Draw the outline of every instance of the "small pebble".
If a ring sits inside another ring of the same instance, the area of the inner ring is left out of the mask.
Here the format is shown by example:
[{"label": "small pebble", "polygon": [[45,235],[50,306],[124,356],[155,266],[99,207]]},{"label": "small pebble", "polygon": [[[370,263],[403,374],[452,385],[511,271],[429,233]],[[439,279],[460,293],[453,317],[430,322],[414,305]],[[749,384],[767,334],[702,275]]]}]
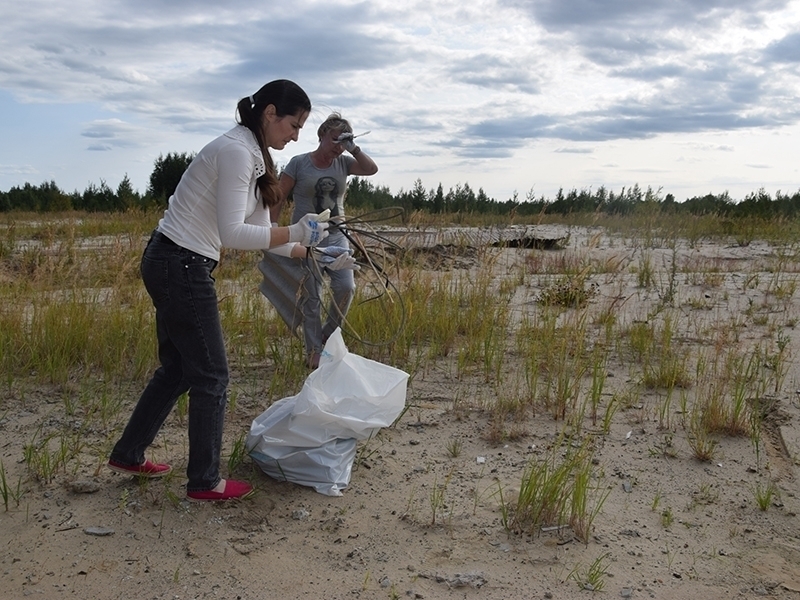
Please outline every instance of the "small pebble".
[{"label": "small pebble", "polygon": [[88,494],[97,492],[100,488],[100,484],[97,482],[89,480],[77,480],[69,483],[69,488],[73,493]]},{"label": "small pebble", "polygon": [[84,533],[88,535],[98,536],[100,537],[112,535],[115,533],[115,530],[110,528],[99,526],[94,527],[88,527],[84,529]]},{"label": "small pebble", "polygon": [[252,545],[244,543],[233,543],[233,547],[235,551],[244,556],[249,555],[252,550]]}]

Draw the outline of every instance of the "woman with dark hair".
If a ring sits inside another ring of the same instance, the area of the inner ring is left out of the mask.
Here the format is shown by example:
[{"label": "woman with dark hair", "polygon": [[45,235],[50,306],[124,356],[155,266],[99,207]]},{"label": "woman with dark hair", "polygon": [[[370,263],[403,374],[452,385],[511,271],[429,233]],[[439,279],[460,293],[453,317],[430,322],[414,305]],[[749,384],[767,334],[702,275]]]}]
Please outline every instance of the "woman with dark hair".
[{"label": "woman with dark hair", "polygon": [[171,466],[146,460],[144,454],[181,394],[189,392],[189,446],[187,498],[196,501],[219,501],[245,497],[254,490],[247,482],[221,479],[219,468],[229,372],[212,271],[217,265],[222,247],[246,250],[270,249],[279,255],[303,257],[327,235],[327,223],[319,222],[317,214],[308,214],[289,227],[271,227],[270,208],[280,202],[280,190],[269,148],[282,149],[291,141],[296,141],[312,107],[306,93],[292,81],[277,79],[237,104],[239,125],[206,145],[190,163],[147,245],[141,261],[142,278],[156,310],[156,327],[160,365],[144,390],[120,439],[113,449],[107,466],[116,472],[145,477],[162,477],[171,471]]},{"label": "woman with dark hair", "polygon": [[[314,151],[293,157],[280,176],[280,186],[283,197],[293,196],[294,208],[291,221],[296,224],[307,213],[329,210],[332,222],[345,217],[344,204],[348,175],[367,176],[377,173],[378,168],[373,159],[356,144],[350,123],[338,113],[332,113],[318,128],[319,145]],[[321,291],[320,270],[310,270],[303,281],[304,292],[299,301],[303,317],[303,331],[308,367],[318,367],[321,351],[326,341],[341,323],[349,308],[355,292],[354,261],[346,262],[341,260],[322,264],[320,269],[330,277],[331,303],[323,326],[321,312]],[[349,244],[343,233],[337,230],[328,237],[322,245],[329,258],[345,255],[350,252]]]}]

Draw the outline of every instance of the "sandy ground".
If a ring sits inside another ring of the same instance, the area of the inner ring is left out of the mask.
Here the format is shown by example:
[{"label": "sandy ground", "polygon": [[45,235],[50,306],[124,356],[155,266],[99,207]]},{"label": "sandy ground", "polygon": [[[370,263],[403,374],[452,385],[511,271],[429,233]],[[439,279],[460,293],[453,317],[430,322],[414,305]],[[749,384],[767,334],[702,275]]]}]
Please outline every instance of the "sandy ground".
[{"label": "sandy ground", "polygon": [[[255,497],[228,505],[201,505],[184,502],[186,428],[173,414],[148,456],[174,465],[176,474],[167,480],[142,482],[109,471],[90,458],[75,473],[59,473],[49,485],[28,479],[22,451],[40,426],[46,431],[70,422],[63,409],[68,387],[42,387],[33,392],[4,388],[0,401],[0,451],[9,484],[24,489],[20,504],[0,509],[0,573],[3,598],[262,599],[423,598],[512,599],[604,597],[676,599],[683,598],[800,598],[800,530],[796,469],[799,372],[793,360],[765,424],[760,465],[749,437],[721,437],[712,462],[695,460],[676,415],[667,431],[658,427],[658,391],[645,392],[634,406],[617,412],[607,436],[587,422],[584,435],[593,440],[599,483],[609,493],[586,545],[565,529],[550,528],[535,535],[509,533],[503,526],[498,488],[512,500],[526,466],[550,450],[564,425],[541,413],[523,423],[524,435],[495,445],[489,441],[489,413],[480,407],[498,390],[479,378],[457,377],[452,360],[429,365],[412,379],[408,392],[409,409],[394,427],[385,429],[362,450],[343,497],[329,497],[297,485],[272,480],[250,465],[245,472],[257,486]],[[755,241],[747,247],[719,244],[680,244],[680,263],[723,274],[714,282],[678,273],[677,304],[696,333],[698,321],[718,322],[764,300],[766,291],[741,284],[757,273],[767,282],[776,249]],[[592,277],[599,290],[590,302],[599,309],[614,302],[622,323],[643,319],[658,300],[658,290],[638,289],[635,268],[642,248],[598,230],[572,230],[566,250],[497,250],[491,268],[512,269],[539,252],[543,257],[592,255],[595,260],[624,262],[621,270]],[[800,301],[796,294],[762,326],[745,326],[737,345],[767,339],[770,323],[788,337],[790,349],[799,347],[794,324]],[[273,399],[241,393],[226,425],[226,448]],[[581,588],[575,578],[599,558],[607,568],[601,592]],[[631,381],[630,365],[609,363],[606,397]],[[771,479],[780,490],[767,511],[758,510],[752,488]],[[544,282],[532,276],[515,293],[518,306],[530,306]],[[233,378],[257,378],[267,367],[234,365]],[[651,257],[655,269],[663,270],[673,250],[656,248]],[[430,492],[446,483],[444,506],[434,515]],[[139,389],[122,389],[124,419]],[[453,439],[463,442],[457,457],[447,450]],[[475,257],[456,266],[483,269]]]}]

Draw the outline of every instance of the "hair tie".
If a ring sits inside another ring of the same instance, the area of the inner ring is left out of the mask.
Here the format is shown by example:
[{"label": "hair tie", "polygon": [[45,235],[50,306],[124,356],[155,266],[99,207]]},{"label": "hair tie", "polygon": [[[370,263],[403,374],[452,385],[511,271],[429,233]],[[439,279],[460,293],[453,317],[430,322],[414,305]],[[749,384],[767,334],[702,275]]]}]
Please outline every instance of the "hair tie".
[{"label": "hair tie", "polygon": [[255,104],[254,96],[252,95],[250,95],[249,98],[250,104],[251,109]]}]

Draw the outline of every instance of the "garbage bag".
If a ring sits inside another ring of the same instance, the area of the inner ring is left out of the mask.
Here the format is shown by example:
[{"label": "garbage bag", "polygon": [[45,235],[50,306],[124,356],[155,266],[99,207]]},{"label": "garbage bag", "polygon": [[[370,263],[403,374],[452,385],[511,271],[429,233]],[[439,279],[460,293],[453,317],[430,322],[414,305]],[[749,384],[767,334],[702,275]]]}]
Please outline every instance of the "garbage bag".
[{"label": "garbage bag", "polygon": [[254,449],[250,454],[253,459],[266,474],[279,481],[287,481],[314,488],[317,492],[330,496],[340,496],[349,483],[357,448],[357,440],[353,438],[347,439],[335,439],[315,448],[302,448],[278,446],[268,447],[264,453]]},{"label": "garbage bag", "polygon": [[301,337],[298,331],[304,320],[302,312],[298,307],[298,302],[302,292],[303,279],[308,276],[306,270],[298,260],[274,254],[264,249],[262,259],[258,262],[258,267],[264,277],[258,288],[264,296],[271,302],[277,312],[286,323],[294,336]]},{"label": "garbage bag", "polygon": [[408,374],[398,369],[349,352],[344,343],[341,332],[338,328],[327,342],[321,354],[319,367],[308,376],[299,394],[279,400],[253,421],[246,442],[246,449],[255,462],[271,477],[313,487],[319,492],[329,495],[341,495],[341,491],[349,482],[357,441],[367,439],[384,427],[391,425],[401,414],[405,405]]}]

